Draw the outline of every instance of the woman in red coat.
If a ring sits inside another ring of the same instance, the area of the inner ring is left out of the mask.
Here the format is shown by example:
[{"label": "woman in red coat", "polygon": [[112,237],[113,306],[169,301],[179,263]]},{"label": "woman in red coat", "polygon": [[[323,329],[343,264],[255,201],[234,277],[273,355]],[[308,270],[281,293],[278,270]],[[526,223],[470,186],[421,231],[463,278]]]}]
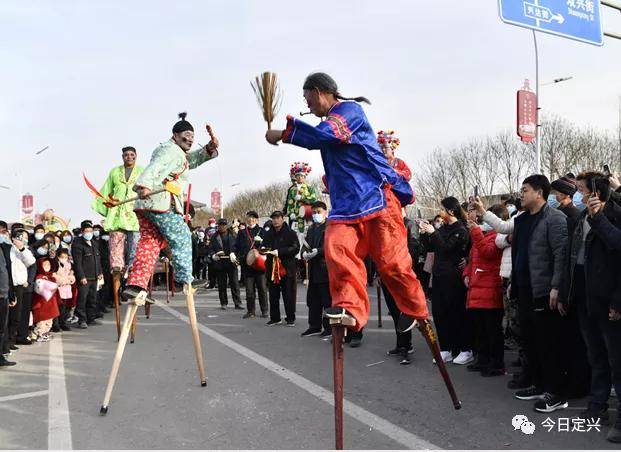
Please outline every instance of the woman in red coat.
[{"label": "woman in red coat", "polygon": [[35,280],[35,288],[33,294],[32,308],[33,318],[35,325],[34,331],[37,336],[37,342],[46,342],[50,340],[49,332],[52,326],[53,319],[60,315],[58,303],[58,288],[53,275],[53,263],[51,259],[44,257],[37,260],[37,272]]},{"label": "woman in red coat", "polygon": [[[504,313],[503,304],[503,292],[502,279],[499,273],[502,257],[504,251],[496,246],[496,232],[485,224],[480,226],[475,222],[476,216],[476,211],[468,211],[469,219],[468,223],[472,245],[468,263],[463,272],[463,281],[468,288],[467,301],[467,307],[470,311],[474,320],[475,342],[478,353],[476,361],[467,367],[470,371],[480,371],[483,376],[499,376],[505,374],[504,355],[504,341],[502,323]],[[505,205],[497,204],[488,209],[500,218],[508,216]]]}]

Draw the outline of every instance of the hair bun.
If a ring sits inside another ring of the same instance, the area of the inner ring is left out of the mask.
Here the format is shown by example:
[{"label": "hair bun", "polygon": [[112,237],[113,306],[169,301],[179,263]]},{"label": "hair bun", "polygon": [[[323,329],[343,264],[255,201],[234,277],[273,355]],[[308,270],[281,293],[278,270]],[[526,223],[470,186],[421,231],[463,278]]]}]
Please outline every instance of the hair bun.
[{"label": "hair bun", "polygon": [[185,120],[186,116],[187,116],[187,112],[182,112],[178,114],[178,116],[182,121]]}]

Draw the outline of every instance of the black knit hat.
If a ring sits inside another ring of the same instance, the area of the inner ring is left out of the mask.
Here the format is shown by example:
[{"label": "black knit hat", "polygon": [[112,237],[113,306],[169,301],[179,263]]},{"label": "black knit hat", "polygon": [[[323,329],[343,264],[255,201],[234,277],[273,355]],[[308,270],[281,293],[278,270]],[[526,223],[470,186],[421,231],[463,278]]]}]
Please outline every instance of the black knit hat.
[{"label": "black knit hat", "polygon": [[247,218],[248,217],[250,217],[258,219],[259,217],[258,213],[255,211],[251,210],[246,213]]},{"label": "black knit hat", "polygon": [[193,127],[190,123],[185,120],[187,113],[183,112],[178,114],[178,116],[180,119],[174,126],[172,130],[173,133],[181,133],[186,131],[190,131],[194,132],[194,128]]},{"label": "black knit hat", "polygon": [[573,196],[577,190],[576,185],[571,180],[566,177],[561,177],[551,183],[551,188],[556,191],[571,196]]}]

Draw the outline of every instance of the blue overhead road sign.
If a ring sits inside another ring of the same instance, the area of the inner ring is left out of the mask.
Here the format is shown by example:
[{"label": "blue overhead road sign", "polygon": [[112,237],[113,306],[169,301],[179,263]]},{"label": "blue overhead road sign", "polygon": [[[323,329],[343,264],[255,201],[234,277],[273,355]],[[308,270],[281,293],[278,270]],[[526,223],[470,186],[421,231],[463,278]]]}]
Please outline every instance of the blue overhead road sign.
[{"label": "blue overhead road sign", "polygon": [[601,23],[600,0],[499,0],[499,13],[502,20],[506,23],[560,36],[587,43],[601,46],[603,42],[603,36]]}]

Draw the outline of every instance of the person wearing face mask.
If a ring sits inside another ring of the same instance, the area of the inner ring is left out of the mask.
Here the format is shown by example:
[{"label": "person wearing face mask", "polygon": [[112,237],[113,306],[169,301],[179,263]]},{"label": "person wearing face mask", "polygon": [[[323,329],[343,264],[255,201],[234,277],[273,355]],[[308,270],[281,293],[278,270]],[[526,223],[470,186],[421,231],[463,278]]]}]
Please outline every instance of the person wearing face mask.
[{"label": "person wearing face mask", "polygon": [[[16,362],[8,360],[5,355],[9,353],[8,334],[8,319],[9,311],[13,298],[13,287],[10,266],[10,255],[6,259],[5,247],[6,243],[0,244],[0,367],[15,366]],[[6,231],[6,222],[0,222],[0,231],[3,227]]]},{"label": "person wearing face mask", "polygon": [[573,203],[573,197],[577,190],[575,182],[565,177],[562,177],[551,182],[551,192],[548,198],[548,203],[551,207],[556,208],[565,214],[567,218],[568,228],[570,235],[573,230],[574,224],[581,212]]},{"label": "person wearing face mask", "polygon": [[66,230],[62,232],[61,239],[61,248],[66,249],[71,255],[71,245],[73,241],[73,236],[70,231]]},{"label": "person wearing face mask", "polygon": [[39,224],[34,227],[33,235],[30,238],[30,244],[43,240],[43,239],[45,235],[45,229],[43,225]]},{"label": "person wearing face mask", "polygon": [[68,318],[71,308],[74,307],[74,299],[72,291],[72,286],[76,281],[69,257],[69,252],[65,249],[61,249],[58,254],[58,269],[53,273],[54,279],[58,286],[59,302],[59,306],[60,314],[58,318],[59,328],[63,331],[70,331],[71,329],[68,323]]},{"label": "person wearing face mask", "polygon": [[432,296],[433,300],[432,311],[437,333],[443,361],[464,365],[473,362],[471,328],[471,323],[466,311],[466,298],[467,292],[461,277],[462,273],[460,266],[463,260],[468,255],[469,235],[466,225],[467,221],[466,215],[457,199],[452,197],[442,199],[440,214],[444,222],[443,226],[437,230],[429,223],[421,223],[420,227],[423,239],[427,249],[434,252],[434,263],[432,271],[433,281]]},{"label": "person wearing face mask", "polygon": [[[20,326],[22,322],[22,315],[29,315],[31,300],[26,299],[27,297],[25,293],[28,286],[28,268],[32,266],[36,260],[30,249],[27,246],[27,241],[24,236],[25,230],[16,228],[11,230],[10,237],[10,242],[11,246],[10,255],[11,269],[15,299],[15,305],[10,309],[9,314],[8,332],[9,336],[9,345],[12,350],[16,349],[16,345],[20,337]],[[4,234],[0,233],[0,237],[8,237],[8,231]],[[28,323],[28,317],[25,322]],[[27,306],[23,305],[27,302]]]},{"label": "person wearing face mask", "polygon": [[247,257],[251,250],[260,248],[263,241],[263,229],[258,225],[259,214],[255,211],[249,211],[246,213],[247,227],[238,234],[236,245],[241,262],[242,270],[242,274],[245,283],[247,312],[242,318],[254,318],[256,315],[256,305],[255,300],[258,295],[261,318],[267,318],[269,310],[267,299],[267,284],[265,271],[260,269],[256,269],[247,265]]},{"label": "person wearing face mask", "polygon": [[108,308],[114,308],[112,284],[112,275],[110,263],[111,259],[109,244],[109,240],[103,240],[104,236],[108,235],[103,226],[98,224],[93,226],[93,239],[97,244],[99,250],[101,263],[103,274],[103,282],[100,282],[97,297],[97,304],[99,313],[103,314],[111,312]]},{"label": "person wearing face mask", "polygon": [[[487,223],[479,224],[476,209],[472,208],[468,212],[468,227],[472,244],[468,262],[462,274],[464,285],[468,288],[467,301],[466,305],[473,319],[476,357],[475,361],[466,367],[470,371],[480,372],[482,376],[489,377],[505,375],[504,350],[504,343],[502,321],[504,312],[503,305],[503,286],[500,270],[503,251],[496,243],[497,234]],[[508,218],[508,212],[505,206],[501,204],[497,204],[488,209],[501,218]]]},{"label": "person wearing face mask", "polygon": [[[141,236],[137,246],[135,259],[130,272],[126,287],[123,293],[124,297],[138,305],[143,305],[147,300],[147,288],[159,251],[168,244],[172,252],[172,262],[175,280],[184,285],[184,292],[189,293],[193,279],[192,270],[192,242],[190,229],[184,220],[183,197],[182,193],[189,182],[189,170],[194,169],[218,156],[218,141],[209,125],[205,126],[211,138],[207,145],[194,151],[190,151],[194,142],[194,128],[186,119],[186,113],[180,113],[178,122],[173,126],[171,139],[159,145],[153,152],[150,162],[136,182],[133,188],[138,194],[139,198],[134,205],[134,210],[137,214]],[[178,187],[178,195],[165,190],[154,195],[153,191],[165,189],[167,182]]]},{"label": "person wearing face mask", "polygon": [[93,226],[92,222],[85,220],[81,224],[82,237],[75,239],[72,249],[73,257],[73,266],[76,278],[78,282],[78,299],[75,313],[78,318],[77,328],[85,329],[90,325],[96,325],[100,324],[96,319],[100,317],[97,307],[97,291],[98,279],[103,278],[103,272],[98,244],[94,239]]},{"label": "person wearing face mask", "polygon": [[229,228],[226,219],[222,218],[218,221],[218,233],[211,239],[210,244],[209,254],[214,263],[214,268],[217,274],[217,278],[220,304],[223,311],[228,304],[228,300],[227,291],[230,284],[230,287],[235,309],[242,310],[237,272],[238,258],[237,260],[236,237]]},{"label": "person wearing face mask", "polygon": [[328,270],[324,253],[324,240],[326,227],[327,207],[323,201],[317,201],[312,204],[313,223],[308,229],[302,254],[302,258],[308,263],[308,284],[306,302],[308,309],[308,329],[300,335],[304,337],[319,335],[324,338],[331,337],[331,329],[328,318],[323,317],[323,311],[332,306],[332,299],[330,294]]},{"label": "person wearing face mask", "polygon": [[206,235],[202,228],[196,228],[192,235],[193,257],[193,275],[195,279],[200,280],[206,279],[206,266],[205,255],[200,253],[201,248],[204,244]]}]

